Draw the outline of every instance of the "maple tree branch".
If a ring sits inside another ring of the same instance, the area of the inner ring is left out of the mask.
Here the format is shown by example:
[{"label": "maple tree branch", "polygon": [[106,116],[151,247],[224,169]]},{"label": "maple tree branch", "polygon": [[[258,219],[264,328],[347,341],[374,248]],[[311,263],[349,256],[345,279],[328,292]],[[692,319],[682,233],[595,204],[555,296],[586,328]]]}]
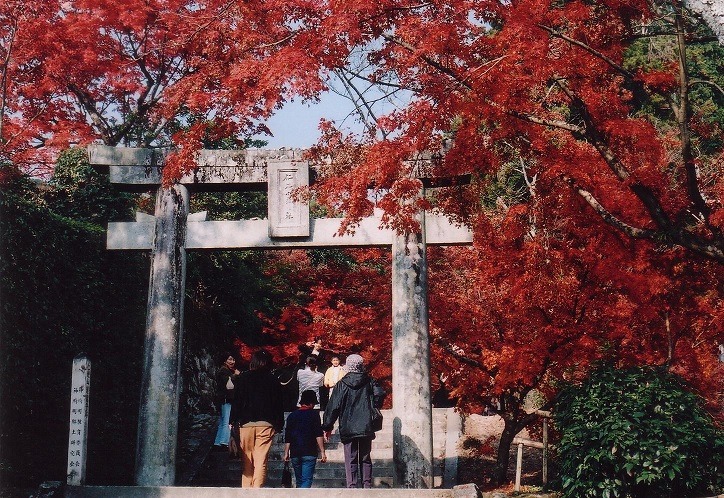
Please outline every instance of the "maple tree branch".
[{"label": "maple tree branch", "polygon": [[[570,37],[558,31],[551,27],[541,24],[536,25],[546,31],[552,36],[559,38],[581,48],[589,53],[602,60],[618,72],[627,78],[632,81],[636,80],[635,74],[626,69],[609,57],[585,43]],[[653,90],[668,102],[675,114],[678,112],[676,104],[667,93],[656,90]]]},{"label": "maple tree branch", "polygon": [[714,242],[708,242],[687,231],[677,227],[673,231],[665,234],[669,241],[692,250],[702,255],[715,260],[724,265],[724,243],[719,235]]},{"label": "maple tree branch", "polygon": [[386,11],[406,11],[415,10],[427,7],[429,7],[435,5],[431,2],[426,2],[420,4],[407,6],[393,7],[386,9]]},{"label": "maple tree branch", "polygon": [[503,55],[494,59],[488,60],[474,68],[468,71],[469,73],[466,80],[473,76],[477,72],[486,67],[488,68],[481,74],[486,74],[493,69],[497,64],[509,56],[507,55]]},{"label": "maple tree branch", "polygon": [[599,215],[605,222],[623,232],[633,238],[641,238],[652,239],[656,237],[657,233],[656,231],[648,229],[637,228],[627,224],[616,217],[602,206],[592,194],[586,190],[578,186],[574,185],[575,190]]},{"label": "maple tree branch", "polygon": [[494,377],[497,373],[497,369],[493,368],[493,369],[488,368],[485,364],[460,352],[459,348],[454,347],[451,343],[447,342],[441,345],[443,349],[457,359],[457,360],[470,366],[473,366],[481,370],[489,375],[489,376]]},{"label": "maple tree branch", "polygon": [[684,6],[677,2],[675,18],[675,25],[677,33],[677,40],[679,71],[679,101],[680,111],[677,118],[681,142],[682,159],[686,175],[687,191],[694,208],[707,219],[710,211],[704,200],[699,187],[697,174],[692,152],[691,135],[689,124],[691,112],[689,101],[689,87],[686,63],[686,45],[684,37],[685,29],[683,14]]},{"label": "maple tree branch", "polygon": [[537,26],[546,31],[552,36],[559,38],[579,47],[605,62],[622,74],[632,79],[635,78],[633,74],[604,54],[592,48],[592,47],[585,43],[570,37],[558,31],[551,27],[541,24],[537,24]]},{"label": "maple tree branch", "polygon": [[[689,248],[705,256],[724,262],[724,243],[719,236],[714,243],[709,243],[695,234],[673,224],[657,197],[650,188],[637,181],[631,183],[629,187],[644,205],[655,224],[659,227],[661,231],[656,231],[651,238],[657,238]],[[597,129],[584,103],[566,84],[562,77],[555,80],[566,94],[579,109],[586,125],[585,130],[585,135],[620,180],[624,181],[628,179],[630,175],[628,171],[608,145],[604,137]],[[605,219],[610,224],[627,233],[631,230],[624,225],[617,226],[613,217],[606,210],[600,211],[592,205]]]},{"label": "maple tree branch", "polygon": [[[574,185],[576,191],[601,217],[606,223],[634,238],[643,238],[677,244],[690,249],[702,255],[724,264],[724,245],[721,240],[710,243],[703,240],[691,233],[672,224],[654,196],[642,185],[632,185],[632,189],[642,201],[652,215],[653,219],[662,230],[656,230],[637,228],[627,224],[615,217],[602,206],[591,193],[580,187]],[[644,188],[648,192],[643,192]]]},{"label": "maple tree branch", "polygon": [[158,103],[157,96],[160,90],[166,67],[163,54],[159,54],[160,64],[158,77],[154,77],[145,62],[147,51],[141,49],[148,37],[146,31],[141,39],[135,40],[131,31],[115,33],[115,40],[118,44],[119,50],[130,62],[135,64],[145,79],[146,84],[140,94],[135,100],[135,111],[128,120],[126,115],[122,124],[111,133],[112,127],[103,119],[104,126],[100,126],[97,119],[92,118],[94,113],[102,119],[102,114],[98,113],[92,101],[86,96],[84,107],[91,115],[91,119],[103,132],[105,144],[116,145],[126,138],[129,132],[140,122],[145,118],[149,109]]},{"label": "maple tree branch", "polygon": [[688,83],[690,87],[696,84],[704,84],[712,86],[716,89],[724,96],[724,88],[712,81],[699,79],[690,79]]},{"label": "maple tree branch", "polygon": [[271,48],[284,43],[295,37],[297,35],[297,31],[291,31],[288,35],[278,40],[258,45],[245,49],[245,52],[249,52],[257,50],[262,50],[267,48]]},{"label": "maple tree branch", "polygon": [[183,44],[188,44],[193,40],[199,35],[206,32],[207,28],[215,22],[219,22],[219,21],[224,13],[237,4],[237,0],[230,0],[225,4],[213,15],[208,16],[209,22],[200,24],[194,32],[187,38],[183,40]]},{"label": "maple tree branch", "polygon": [[[625,166],[611,149],[603,135],[598,131],[584,101],[569,88],[564,79],[556,77],[556,82],[580,112],[586,125],[586,136],[615,174],[619,180],[624,181],[628,180],[630,174]],[[668,238],[677,239],[677,237],[671,237],[677,230],[672,230],[673,226],[668,216],[664,210],[655,194],[647,187],[639,182],[635,182],[630,185],[630,189],[642,202],[657,225],[666,232]]]},{"label": "maple tree branch", "polygon": [[422,91],[418,88],[414,88],[390,82],[376,80],[364,75],[359,72],[355,71],[343,66],[339,66],[335,69],[343,71],[351,75],[356,78],[360,79],[369,83],[378,86],[383,86],[397,89],[398,90],[403,90],[410,91],[415,93],[419,93]]},{"label": "maple tree branch", "polygon": [[82,109],[83,109],[87,112],[95,126],[104,137],[107,145],[116,145],[110,141],[112,137],[109,124],[97,110],[93,101],[89,95],[88,95],[73,83],[69,82],[67,87],[76,98]]},{"label": "maple tree branch", "polygon": [[155,83],[155,81],[153,77],[150,73],[145,63],[145,55],[141,55],[139,51],[137,46],[134,44],[130,33],[125,33],[128,39],[127,44],[130,48],[132,59],[136,64],[146,79],[147,85],[139,100],[143,99],[144,95],[148,93],[149,87]]},{"label": "maple tree branch", "polygon": [[[20,137],[25,129],[29,129],[31,124],[32,124],[46,111],[48,107],[48,103],[46,102],[39,107],[37,111],[28,121],[26,125],[1,143],[4,147],[8,147],[16,138]],[[44,143],[44,138],[40,137],[33,137],[40,141]]]},{"label": "maple tree branch", "polygon": [[[428,56],[422,55],[419,57],[426,63],[446,75],[450,77],[469,90],[472,90],[472,86],[460,75],[452,69],[436,61]],[[413,54],[417,49],[412,45],[391,35],[382,33],[382,37],[386,40],[399,46],[407,50]]]},{"label": "maple tree branch", "polygon": [[[490,64],[495,65],[507,56],[502,56],[480,65],[474,69],[465,78],[454,70],[442,64],[428,56],[423,56],[419,57],[427,64],[450,77],[456,82],[468,90],[473,90],[472,86],[468,81],[471,76],[477,71]],[[389,34],[382,34],[383,38],[390,42],[398,45],[412,53],[416,52],[416,48],[412,45]]]},{"label": "maple tree branch", "polygon": [[568,96],[572,103],[580,113],[585,123],[585,135],[603,158],[619,180],[623,181],[627,180],[630,175],[629,171],[610,148],[601,134],[596,127],[585,103],[567,84],[564,78],[558,76],[554,76],[554,80],[567,96]]},{"label": "maple tree branch", "polygon": [[535,190],[535,186],[537,179],[537,174],[533,175],[532,179],[529,178],[527,172],[527,168],[524,161],[522,157],[519,156],[519,162],[521,167],[520,170],[522,174],[527,187],[531,198],[536,196]]},{"label": "maple tree branch", "polygon": [[[538,117],[531,114],[513,110],[504,110],[505,113],[513,117],[535,124],[542,125],[547,127],[565,130],[577,135],[584,135],[586,131],[585,128],[560,120],[550,120]],[[496,104],[492,104],[492,106],[501,107]]]},{"label": "maple tree branch", "polygon": [[667,347],[668,345],[667,359],[665,363],[668,367],[671,363],[674,355],[674,340],[673,340],[669,313],[664,311],[665,328],[667,336]]},{"label": "maple tree branch", "polygon": [[[338,71],[337,73],[344,86],[346,91],[349,95],[355,105],[355,110],[360,116],[365,127],[372,133],[376,133],[376,129],[370,124],[368,122],[367,118],[357,104],[357,99],[354,99],[352,93],[354,92],[361,103],[365,108],[370,118],[376,123],[378,120],[370,104],[359,90],[342,71]],[[387,133],[383,130],[381,130],[384,140],[387,136]]]}]

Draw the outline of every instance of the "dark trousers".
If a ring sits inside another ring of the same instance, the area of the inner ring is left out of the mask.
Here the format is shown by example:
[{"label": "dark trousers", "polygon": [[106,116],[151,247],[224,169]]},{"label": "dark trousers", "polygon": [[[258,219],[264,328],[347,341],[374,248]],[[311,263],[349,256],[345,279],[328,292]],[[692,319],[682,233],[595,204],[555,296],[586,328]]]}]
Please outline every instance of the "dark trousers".
[{"label": "dark trousers", "polygon": [[361,466],[362,482],[362,488],[372,488],[372,464],[371,455],[372,437],[364,437],[362,438],[356,438],[344,444],[345,469],[346,473],[347,488],[358,488],[358,481],[359,469]]}]

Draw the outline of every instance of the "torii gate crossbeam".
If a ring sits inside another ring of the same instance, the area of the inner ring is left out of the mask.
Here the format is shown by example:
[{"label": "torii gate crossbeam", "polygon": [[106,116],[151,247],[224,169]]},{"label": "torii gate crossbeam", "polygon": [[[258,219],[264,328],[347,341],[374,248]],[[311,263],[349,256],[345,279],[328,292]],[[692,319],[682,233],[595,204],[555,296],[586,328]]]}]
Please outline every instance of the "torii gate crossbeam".
[{"label": "torii gate crossbeam", "polygon": [[[173,186],[158,189],[155,217],[141,216],[137,222],[109,223],[107,249],[152,250],[151,274],[136,462],[136,484],[141,485],[174,485],[175,463],[185,271],[185,253],[187,249],[355,247],[374,246],[392,246],[393,414],[393,455],[396,471],[395,486],[407,488],[431,488],[433,482],[432,421],[430,388],[426,244],[471,244],[473,235],[467,229],[452,224],[443,217],[418,212],[421,233],[400,234],[379,228],[379,219],[364,219],[353,235],[336,236],[341,219],[309,219],[307,206],[291,200],[288,194],[308,179],[307,165],[298,150],[246,150],[242,151],[202,151],[199,157],[199,169]],[[205,190],[228,190],[229,186],[261,190],[269,183],[269,220],[196,221],[197,215],[188,215],[188,194],[185,185]],[[109,169],[111,181],[131,189],[148,188],[160,184],[160,171],[165,153],[148,149],[118,148],[92,145],[88,152],[91,165]]]}]

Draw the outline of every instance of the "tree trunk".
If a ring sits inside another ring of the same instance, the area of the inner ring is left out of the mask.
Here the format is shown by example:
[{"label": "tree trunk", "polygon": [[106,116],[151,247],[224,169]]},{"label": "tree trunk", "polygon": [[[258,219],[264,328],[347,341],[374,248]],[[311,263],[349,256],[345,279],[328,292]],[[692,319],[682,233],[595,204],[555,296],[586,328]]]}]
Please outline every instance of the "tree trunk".
[{"label": "tree trunk", "polygon": [[500,440],[496,457],[496,463],[494,476],[494,481],[496,485],[501,485],[507,482],[507,472],[510,461],[510,451],[513,440],[517,434],[522,428],[521,423],[517,421],[504,418],[505,425]]}]

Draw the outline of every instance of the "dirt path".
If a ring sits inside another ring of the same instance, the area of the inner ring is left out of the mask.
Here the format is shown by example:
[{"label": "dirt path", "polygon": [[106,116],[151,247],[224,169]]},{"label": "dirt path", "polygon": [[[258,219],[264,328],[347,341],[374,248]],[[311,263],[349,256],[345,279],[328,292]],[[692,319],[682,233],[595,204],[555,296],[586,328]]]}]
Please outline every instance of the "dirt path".
[{"label": "dirt path", "polygon": [[[458,443],[459,466],[458,475],[458,483],[476,483],[480,489],[485,491],[496,489],[492,483],[492,476],[494,471],[496,455],[500,436],[504,426],[503,420],[498,416],[490,416],[470,415],[463,418],[463,435]],[[522,489],[532,491],[541,489],[542,479],[542,450],[524,447],[521,481]],[[508,475],[510,482],[514,482],[517,453],[517,447],[515,444],[511,449]],[[519,436],[529,437],[528,431],[524,430]],[[512,491],[512,484],[502,489],[504,491]],[[540,439],[535,436],[531,439]]]}]

